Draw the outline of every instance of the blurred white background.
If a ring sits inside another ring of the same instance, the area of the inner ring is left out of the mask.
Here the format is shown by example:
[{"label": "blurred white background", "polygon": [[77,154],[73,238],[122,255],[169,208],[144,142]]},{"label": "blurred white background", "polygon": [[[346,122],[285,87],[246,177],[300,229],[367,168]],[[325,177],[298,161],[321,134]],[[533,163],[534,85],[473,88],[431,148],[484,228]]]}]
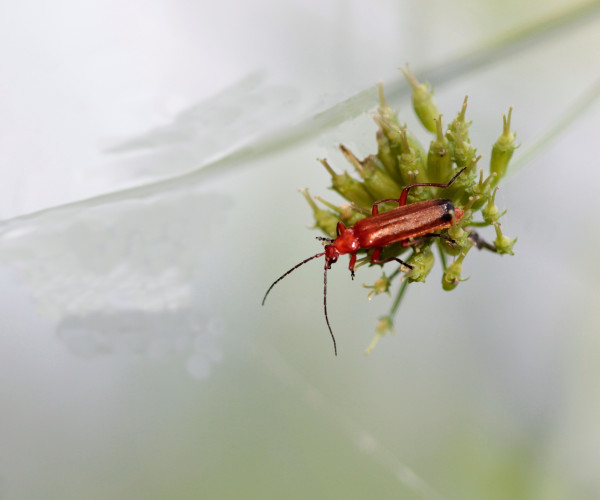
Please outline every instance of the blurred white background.
[{"label": "blurred white background", "polygon": [[[0,297],[0,499],[266,498],[600,499],[600,266],[597,259],[600,174],[597,161],[600,3],[591,1],[585,11],[566,1],[478,1],[274,2],[104,2],[61,0],[50,3],[27,1],[5,5],[0,16]],[[296,189],[303,187],[333,200],[328,176],[315,159],[326,156],[339,171],[346,167],[336,148],[341,141],[362,157],[375,151],[375,127],[368,113],[377,105],[374,84],[383,80],[392,104],[424,141],[397,67],[409,60],[418,77],[429,72],[440,110],[452,118],[468,93],[472,141],[486,161],[509,105],[514,105],[513,126],[522,145],[515,155],[516,168],[501,185],[497,205],[508,208],[502,229],[519,239],[513,257],[482,253],[468,256],[464,273],[472,277],[451,293],[441,291],[439,269],[422,285],[412,285],[396,319],[397,335],[384,337],[369,358],[363,355],[377,320],[391,305],[385,295],[368,302],[360,283],[373,281],[379,270],[361,268],[352,283],[343,263],[329,274],[329,312],[340,354],[335,359],[322,314],[322,266],[309,264],[277,286],[264,309],[259,304],[268,285],[286,269],[318,251],[310,210]],[[510,45],[513,33],[552,17],[554,30],[528,29],[526,43]],[[519,159],[553,127],[561,131],[526,161]],[[570,124],[562,118],[581,101],[586,109]],[[484,50],[500,46],[513,52]]]}]

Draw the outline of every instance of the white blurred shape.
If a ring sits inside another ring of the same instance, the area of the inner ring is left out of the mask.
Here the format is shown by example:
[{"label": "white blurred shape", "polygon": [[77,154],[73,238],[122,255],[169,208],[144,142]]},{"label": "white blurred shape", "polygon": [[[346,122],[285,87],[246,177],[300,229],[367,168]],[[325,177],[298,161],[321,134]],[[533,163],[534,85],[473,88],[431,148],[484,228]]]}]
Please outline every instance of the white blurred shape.
[{"label": "white blurred shape", "polygon": [[[210,290],[220,264],[213,256],[218,255],[215,235],[228,211],[228,199],[220,195],[202,193],[193,188],[183,187],[144,197],[124,199],[88,207],[78,204],[7,222],[0,229],[0,260],[19,276],[42,314],[56,324],[57,335],[74,354],[87,357],[110,353],[140,354],[153,359],[163,359],[170,354],[198,352],[198,345],[206,345],[205,351],[219,353],[206,359],[207,366],[219,359],[220,351],[213,340],[216,330]],[[220,214],[219,218],[207,217],[216,211]]]}]

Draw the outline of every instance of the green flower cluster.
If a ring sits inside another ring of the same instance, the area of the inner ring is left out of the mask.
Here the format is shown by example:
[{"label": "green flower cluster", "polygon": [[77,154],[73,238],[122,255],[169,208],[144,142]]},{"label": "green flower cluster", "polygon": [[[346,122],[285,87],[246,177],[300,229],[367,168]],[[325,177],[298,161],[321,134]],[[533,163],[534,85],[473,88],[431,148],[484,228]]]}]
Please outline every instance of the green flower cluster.
[{"label": "green flower cluster", "polygon": [[[388,332],[393,332],[393,318],[408,284],[412,282],[423,282],[432,270],[435,260],[432,247],[436,246],[443,267],[442,288],[451,291],[462,281],[462,263],[472,247],[484,248],[500,254],[512,254],[516,240],[503,235],[499,219],[503,214],[495,204],[497,185],[506,172],[509,162],[516,147],[515,133],[510,130],[512,107],[503,119],[503,130],[492,148],[489,173],[486,177],[478,166],[481,156],[471,144],[469,133],[470,122],[466,120],[467,97],[455,119],[444,129],[442,117],[434,101],[432,92],[428,84],[419,83],[407,66],[402,71],[413,90],[412,98],[414,111],[423,125],[433,136],[427,150],[398,118],[396,113],[387,105],[380,85],[380,104],[374,116],[378,149],[376,154],[372,154],[361,160],[342,144],[339,148],[357,174],[358,179],[347,172],[337,173],[325,159],[319,160],[331,176],[333,189],[350,203],[340,205],[333,204],[316,196],[311,198],[307,190],[301,191],[313,210],[317,227],[330,237],[335,238],[337,222],[341,220],[347,227],[370,215],[373,202],[384,199],[398,199],[405,186],[417,183],[446,183],[461,169],[466,168],[448,189],[427,186],[410,189],[408,203],[441,198],[450,199],[454,205],[464,211],[463,217],[449,228],[441,231],[443,238],[427,238],[406,249],[399,242],[383,249],[381,260],[410,252],[410,256],[401,258],[413,268],[409,270],[401,267],[388,276],[384,274],[370,287],[369,298],[380,293],[388,293],[393,280],[400,275],[403,282],[388,315],[380,317],[376,330],[376,335],[366,352],[370,352],[381,336]],[[473,228],[494,226],[496,238],[491,244],[482,240]],[[398,203],[386,202],[379,205],[380,212],[396,207]],[[371,263],[365,249],[357,266]],[[446,262],[449,256],[454,259],[451,263]],[[321,208],[315,200],[325,207]]]}]

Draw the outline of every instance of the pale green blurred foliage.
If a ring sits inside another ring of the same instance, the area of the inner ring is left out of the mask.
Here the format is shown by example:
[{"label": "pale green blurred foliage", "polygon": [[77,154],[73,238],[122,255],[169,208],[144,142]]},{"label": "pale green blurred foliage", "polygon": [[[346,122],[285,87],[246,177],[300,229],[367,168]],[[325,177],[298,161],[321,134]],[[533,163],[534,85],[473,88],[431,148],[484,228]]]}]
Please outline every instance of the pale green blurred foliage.
[{"label": "pale green blurred foliage", "polygon": [[[61,186],[69,183],[85,187],[79,191],[54,191],[46,199],[29,194],[21,206],[47,209],[3,221],[0,228],[3,300],[0,398],[2,404],[0,498],[403,498],[403,499],[587,499],[600,497],[597,97],[598,2],[590,3],[585,10],[561,2],[253,3],[252,10],[215,5],[214,20],[203,7],[180,4],[148,16],[134,15],[141,32],[119,32],[123,38],[101,31],[103,43],[89,44],[84,30],[57,32],[55,41],[35,45],[34,56],[49,51],[45,67],[11,64],[36,78],[24,79],[51,103],[53,87],[38,72],[50,68],[49,77],[67,61],[87,62],[71,54],[81,43],[96,71],[65,82],[57,101],[66,111],[81,108],[100,90],[113,61],[92,58],[117,39],[124,50],[134,43],[134,62],[161,58],[161,47],[143,48],[137,36],[159,30],[163,21],[186,37],[211,28],[234,31],[252,26],[252,38],[238,40],[228,32],[211,49],[194,43],[184,57],[169,45],[170,71],[199,54],[202,80],[218,79],[217,58],[228,56],[223,72],[249,57],[255,39],[265,43],[264,62],[276,59],[277,85],[250,77],[212,100],[181,108],[159,127],[153,121],[143,125],[104,160],[109,182],[96,170],[56,177],[60,164],[40,146],[61,140],[78,152],[81,123],[60,122],[58,113],[39,122],[12,153],[16,162],[35,154],[48,161],[38,173]],[[359,283],[373,282],[379,275],[363,268],[353,284],[344,269],[330,275],[330,318],[339,332],[340,355],[334,359],[322,316],[322,266],[306,266],[261,309],[260,298],[279,270],[300,260],[319,245],[306,228],[313,222],[298,188],[311,186],[311,195],[328,180],[315,158],[333,155],[342,141],[362,156],[375,148],[369,114],[377,102],[376,71],[383,62],[387,98],[396,107],[410,108],[409,88],[394,74],[397,66],[408,60],[434,86],[441,108],[456,109],[468,92],[473,121],[481,125],[475,144],[491,144],[497,136],[498,116],[488,108],[505,110],[507,98],[519,112],[519,141],[524,143],[496,196],[496,205],[511,207],[506,216],[512,234],[519,234],[518,256],[470,255],[463,272],[473,277],[452,293],[416,286],[395,320],[397,335],[384,338],[369,358],[362,354],[380,310]],[[39,5],[32,12],[61,27],[60,20],[84,15],[76,3],[63,10]],[[22,100],[1,121],[5,139],[18,136],[10,119],[20,119],[32,109]],[[114,28],[132,5],[89,15]],[[4,209],[7,210],[14,179],[6,171]],[[52,136],[52,119],[72,135]],[[507,30],[527,26],[522,38]],[[56,46],[70,57],[54,57]]]}]

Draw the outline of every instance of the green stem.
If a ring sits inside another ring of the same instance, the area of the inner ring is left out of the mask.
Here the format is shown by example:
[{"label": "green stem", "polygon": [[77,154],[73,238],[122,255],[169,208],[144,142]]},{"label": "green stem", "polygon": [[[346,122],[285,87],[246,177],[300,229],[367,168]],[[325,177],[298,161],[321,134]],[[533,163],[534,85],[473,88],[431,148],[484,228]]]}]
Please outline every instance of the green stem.
[{"label": "green stem", "polygon": [[388,314],[392,317],[395,316],[409,282],[408,280],[404,280],[390,310],[390,314]]},{"label": "green stem", "polygon": [[440,259],[444,273],[446,271],[447,267],[446,255],[445,254],[442,248],[441,243],[442,242],[438,242],[438,250],[440,255]]}]

